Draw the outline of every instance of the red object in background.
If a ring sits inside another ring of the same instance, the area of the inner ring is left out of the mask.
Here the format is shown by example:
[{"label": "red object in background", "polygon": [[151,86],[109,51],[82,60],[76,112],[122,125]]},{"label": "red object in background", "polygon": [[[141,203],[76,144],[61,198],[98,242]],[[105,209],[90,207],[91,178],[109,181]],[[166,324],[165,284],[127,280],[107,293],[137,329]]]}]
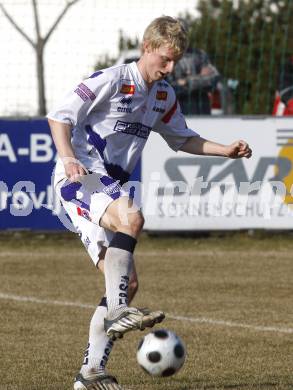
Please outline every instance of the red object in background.
[{"label": "red object in background", "polygon": [[211,93],[209,93],[209,97],[211,102],[211,107],[214,109],[221,109],[221,98],[220,91],[217,89],[216,89]]},{"label": "red object in background", "polygon": [[284,113],[284,115],[293,116],[293,98],[291,99],[287,102],[287,103]]},{"label": "red object in background", "polygon": [[[277,92],[276,95],[274,103],[272,115],[279,116],[293,116],[293,96],[292,91],[293,93],[293,88],[291,87],[289,88],[284,89],[286,90],[281,91],[281,93]],[[289,91],[289,96],[288,94]]]},{"label": "red object in background", "polygon": [[277,93],[275,99],[273,109],[272,115],[277,116],[282,116],[284,115],[285,105],[281,100],[279,93]]}]

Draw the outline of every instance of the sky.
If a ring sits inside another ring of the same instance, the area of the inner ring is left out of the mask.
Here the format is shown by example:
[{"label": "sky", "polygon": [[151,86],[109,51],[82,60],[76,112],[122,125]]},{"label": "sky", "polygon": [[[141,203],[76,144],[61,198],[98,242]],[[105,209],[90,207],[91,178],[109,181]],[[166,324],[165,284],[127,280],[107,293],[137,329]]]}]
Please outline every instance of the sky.
[{"label": "sky", "polygon": [[[51,109],[66,92],[82,79],[92,73],[94,65],[102,55],[107,54],[111,57],[118,57],[118,46],[119,28],[128,36],[141,38],[144,30],[151,20],[162,15],[178,16],[187,12],[196,15],[196,6],[197,0],[80,0],[77,4],[73,5],[48,41],[45,51],[45,78],[47,97],[47,109]],[[34,50],[29,44],[11,25],[0,10],[0,84],[2,100],[0,106],[0,116],[19,115],[35,116],[37,111],[37,93],[36,64]],[[33,41],[35,37],[31,0],[3,0],[2,3],[13,18]],[[44,36],[63,8],[66,0],[38,0],[42,36]]]}]

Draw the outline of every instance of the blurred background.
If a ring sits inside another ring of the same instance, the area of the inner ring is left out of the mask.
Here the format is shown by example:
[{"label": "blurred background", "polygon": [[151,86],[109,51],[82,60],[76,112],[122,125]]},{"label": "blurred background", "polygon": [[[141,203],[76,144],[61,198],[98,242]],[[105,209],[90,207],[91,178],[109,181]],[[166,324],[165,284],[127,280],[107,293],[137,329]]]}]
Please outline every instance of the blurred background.
[{"label": "blurred background", "polygon": [[[0,115],[43,115],[63,96],[66,91],[82,79],[88,77],[99,65],[103,66],[112,64],[119,55],[123,45],[129,46],[128,41],[137,42],[141,40],[144,29],[151,20],[158,16],[167,13],[173,16],[188,12],[194,16],[196,12],[194,0],[170,1],[166,0],[146,1],[130,0],[126,2],[117,0],[110,1],[104,0],[77,0],[73,1],[57,0],[5,0],[0,2],[0,44],[2,53],[0,62],[1,88],[5,93],[6,97],[1,105]],[[43,96],[38,97],[38,86],[43,83],[42,92]]]},{"label": "blurred background", "polygon": [[[136,0],[121,1],[93,0],[77,0],[71,1],[59,0],[2,0],[0,4],[0,42],[1,50],[0,69],[1,87],[3,99],[0,108],[0,116],[29,116],[44,115],[63,95],[67,90],[96,69],[114,64],[122,56],[127,60],[129,56],[128,49],[138,49],[144,29],[153,18],[165,14],[181,18],[189,29],[190,41],[190,50],[203,49],[220,75],[209,86],[208,93],[213,114],[260,115],[269,115],[276,112],[276,97],[285,89],[293,85],[293,0],[180,0],[158,0],[154,1]],[[288,90],[283,102],[286,106],[291,94]],[[185,92],[191,96],[192,92],[186,84]],[[185,113],[192,111],[190,106]]]}]

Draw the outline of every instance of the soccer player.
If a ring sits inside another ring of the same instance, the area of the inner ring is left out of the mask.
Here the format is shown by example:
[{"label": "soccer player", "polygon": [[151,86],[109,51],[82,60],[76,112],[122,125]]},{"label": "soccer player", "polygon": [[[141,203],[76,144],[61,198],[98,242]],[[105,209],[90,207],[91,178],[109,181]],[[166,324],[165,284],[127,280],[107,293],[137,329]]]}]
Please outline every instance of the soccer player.
[{"label": "soccer player", "polygon": [[54,110],[47,115],[59,157],[55,174],[55,187],[64,207],[96,266],[104,273],[106,292],[92,318],[89,333],[89,341],[83,364],[74,384],[74,390],[95,389],[122,389],[113,376],[106,373],[105,367],[115,339],[123,336],[126,332],[153,326],[164,319],[164,312],[130,307],[129,304],[136,292],[138,284],[133,257],[136,243],[144,222],[143,216],[138,206],[134,204],[132,197],[122,186],[126,183],[140,156],[151,131],[157,131],[175,151],[179,150],[192,154],[222,156],[233,158],[251,157],[251,151],[247,143],[241,140],[225,146],[206,140],[187,127],[176,98],[174,91],[164,78],[173,71],[175,65],[182,56],[187,46],[187,33],[180,21],[167,16],[156,18],[148,27],[143,35],[142,54],[138,62],[112,67],[98,71],[75,87]]}]

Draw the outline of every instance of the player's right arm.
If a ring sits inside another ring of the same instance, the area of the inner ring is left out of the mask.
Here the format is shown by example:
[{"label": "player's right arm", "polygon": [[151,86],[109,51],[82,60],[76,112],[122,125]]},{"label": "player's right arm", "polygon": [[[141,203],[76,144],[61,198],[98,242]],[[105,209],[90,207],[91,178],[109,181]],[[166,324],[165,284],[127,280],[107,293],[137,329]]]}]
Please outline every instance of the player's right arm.
[{"label": "player's right arm", "polygon": [[65,172],[70,181],[78,181],[80,177],[87,173],[85,169],[76,158],[74,152],[71,142],[71,132],[72,128],[76,127],[78,123],[82,123],[92,110],[99,104],[110,96],[111,92],[111,82],[112,78],[107,74],[110,72],[98,71],[82,82],[66,95],[62,102],[53,110],[47,115],[53,138],[58,154],[64,165]]},{"label": "player's right arm", "polygon": [[74,153],[71,142],[71,134],[72,126],[68,124],[60,122],[50,119],[48,119],[49,124],[54,142],[59,156],[63,162],[66,175],[71,182],[77,181],[82,176],[87,174],[86,170],[85,170],[77,160]]}]

